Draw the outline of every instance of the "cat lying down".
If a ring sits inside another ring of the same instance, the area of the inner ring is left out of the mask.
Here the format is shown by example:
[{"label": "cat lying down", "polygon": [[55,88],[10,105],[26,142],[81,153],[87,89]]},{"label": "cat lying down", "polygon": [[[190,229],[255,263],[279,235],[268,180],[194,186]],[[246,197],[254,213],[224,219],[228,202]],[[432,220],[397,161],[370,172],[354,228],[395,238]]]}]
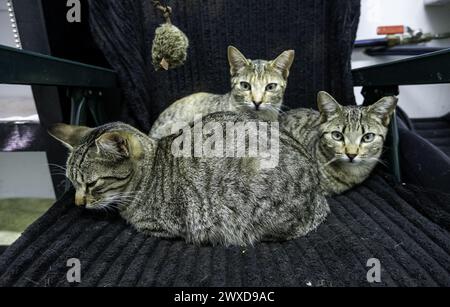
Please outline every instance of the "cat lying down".
[{"label": "cat lying down", "polygon": [[[199,136],[196,122],[179,133],[156,140],[123,123],[112,123],[94,129],[58,124],[48,131],[71,150],[67,162],[67,175],[76,189],[75,204],[91,209],[117,208],[123,218],[140,231],[149,235],[168,238],[181,237],[187,241],[196,244],[248,245],[263,240],[286,240],[305,235],[316,228],[326,217],[329,211],[328,203],[319,188],[319,175],[315,163],[300,144],[287,133],[277,129],[278,123],[258,121],[255,115],[221,112],[207,115],[200,121],[205,131],[207,126],[215,128]],[[263,153],[240,155],[222,144],[238,144],[240,129],[227,130],[231,126],[242,128],[241,123],[245,127],[259,127],[259,130],[246,129],[243,145],[250,146],[256,134],[260,137],[265,131],[271,145],[272,163],[268,163],[267,151]],[[199,140],[201,144],[215,144],[210,149],[187,148],[189,144],[198,144]],[[215,142],[211,142],[211,131],[215,132]]]},{"label": "cat lying down", "polygon": [[398,99],[393,96],[384,97],[370,106],[342,106],[329,94],[323,91],[318,93],[317,101],[319,111],[301,108],[292,110],[284,114],[280,120],[280,125],[302,144],[318,164],[321,186],[326,194],[340,194],[364,181],[370,174],[380,160],[388,130],[389,123],[396,107]]}]

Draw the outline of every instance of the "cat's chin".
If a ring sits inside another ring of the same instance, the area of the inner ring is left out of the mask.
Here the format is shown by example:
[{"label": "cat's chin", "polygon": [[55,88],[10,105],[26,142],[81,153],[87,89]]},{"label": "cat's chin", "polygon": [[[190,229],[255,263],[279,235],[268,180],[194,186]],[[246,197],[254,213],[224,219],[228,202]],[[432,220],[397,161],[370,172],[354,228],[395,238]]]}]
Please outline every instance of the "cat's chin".
[{"label": "cat's chin", "polygon": [[350,172],[355,173],[355,172],[358,174],[362,172],[364,173],[368,170],[373,168],[374,163],[370,160],[366,159],[357,158],[357,161],[355,158],[353,161],[347,160],[340,160],[340,166]]},{"label": "cat's chin", "polygon": [[365,162],[361,159],[357,158],[352,161],[349,159],[340,159],[339,162],[342,166],[343,165],[350,167],[356,167],[364,163]]}]

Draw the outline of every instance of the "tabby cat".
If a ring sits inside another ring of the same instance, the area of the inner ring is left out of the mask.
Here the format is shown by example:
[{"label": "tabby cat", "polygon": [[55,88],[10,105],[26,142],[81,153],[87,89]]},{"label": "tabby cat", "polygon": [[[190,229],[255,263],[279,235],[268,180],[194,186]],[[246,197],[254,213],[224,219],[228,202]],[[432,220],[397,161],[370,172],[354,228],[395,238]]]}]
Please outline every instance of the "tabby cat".
[{"label": "tabby cat", "polygon": [[303,144],[318,162],[322,187],[326,194],[339,194],[364,181],[369,175],[379,160],[383,149],[383,145],[388,129],[389,122],[397,103],[397,98],[393,96],[385,97],[370,106],[342,106],[331,96],[325,92],[318,92],[318,106],[319,112],[311,109],[297,109],[289,111],[283,115],[280,121],[281,126],[292,134],[299,142]]},{"label": "tabby cat", "polygon": [[[329,211],[327,201],[317,188],[319,179],[315,164],[299,143],[288,134],[280,130],[279,137],[279,164],[272,168],[260,168],[260,157],[176,157],[171,150],[174,142],[182,132],[157,140],[150,138],[130,126],[120,123],[112,123],[94,129],[58,124],[48,131],[71,149],[67,164],[67,175],[76,189],[75,204],[90,209],[102,209],[117,208],[123,218],[140,231],[149,235],[168,238],[173,237],[182,237],[188,242],[199,244],[207,243],[229,245],[249,245],[261,240],[285,240],[304,235],[318,226],[326,217]],[[218,122],[225,131],[225,123],[252,122],[258,120],[253,114],[240,114],[229,112],[220,112],[204,116],[202,123]],[[225,133],[225,142],[229,135]]]},{"label": "tabby cat", "polygon": [[255,112],[259,118],[267,120],[277,120],[279,111],[282,105],[284,93],[286,88],[289,71],[294,59],[294,50],[283,51],[276,59],[271,61],[247,59],[239,50],[232,46],[228,46],[228,59],[230,67],[231,81],[231,92],[224,95],[219,95],[201,92],[183,98],[175,102],[162,112],[159,117],[155,122],[150,132],[150,136],[154,138],[159,138],[169,135],[177,129],[194,121],[195,117],[221,111],[248,111]]}]

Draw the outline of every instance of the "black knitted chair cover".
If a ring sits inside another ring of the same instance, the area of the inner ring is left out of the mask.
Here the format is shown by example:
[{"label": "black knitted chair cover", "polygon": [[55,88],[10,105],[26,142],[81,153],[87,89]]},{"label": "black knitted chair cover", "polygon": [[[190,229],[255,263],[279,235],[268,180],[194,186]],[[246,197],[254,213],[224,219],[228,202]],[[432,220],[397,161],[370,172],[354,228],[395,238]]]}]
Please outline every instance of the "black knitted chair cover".
[{"label": "black knitted chair cover", "polygon": [[155,72],[151,60],[151,48],[155,28],[164,21],[149,0],[117,1],[109,0],[90,0],[90,24],[94,38],[112,66],[118,73],[125,100],[123,120],[145,131],[149,130],[153,122],[162,110],[177,99],[195,92],[204,91],[223,94],[230,90],[229,68],[226,56],[227,45],[235,45],[249,58],[273,59],[284,50],[291,49],[296,50],[296,58],[291,71],[285,102],[288,107],[316,107],[316,95],[319,90],[329,91],[343,104],[354,104],[350,67],[351,52],[359,18],[360,1],[301,0],[216,0],[164,1],[173,8],[173,23],[186,33],[190,40],[188,59],[184,66],[168,72]]},{"label": "black knitted chair cover", "polygon": [[[60,200],[41,218],[26,230],[22,237],[6,250],[0,258],[0,286],[270,286],[450,286],[450,206],[446,195],[424,191],[412,186],[394,185],[382,175],[375,175],[362,186],[330,200],[331,214],[319,228],[306,236],[295,240],[273,243],[261,243],[249,248],[229,247],[195,246],[187,244],[180,240],[163,240],[145,236],[137,232],[117,216],[108,216],[77,208],[73,203],[73,192],[68,193]],[[81,283],[69,283],[66,277],[69,258],[79,258],[81,265]],[[381,283],[371,283],[367,282],[367,260],[377,258],[381,265]]]},{"label": "black knitted chair cover", "polygon": [[[329,199],[331,212],[326,221],[305,237],[285,242],[261,243],[249,248],[231,247],[193,246],[178,240],[162,240],[140,234],[117,215],[107,215],[78,208],[73,204],[73,191],[67,193],[41,218],[27,229],[22,236],[0,256],[0,286],[306,286],[450,286],[450,195],[408,185],[395,184],[389,176],[379,171],[361,185],[341,195]],[[169,72],[154,72],[149,58],[154,29],[160,22],[148,0],[123,1],[92,0],[90,20],[94,36],[114,69],[118,71],[127,104],[124,110],[124,120],[148,131],[152,122],[162,109],[175,99],[197,91],[226,92],[229,88],[226,49],[228,44],[237,45],[249,58],[272,58],[285,49],[295,48],[297,57],[291,73],[286,102],[291,107],[301,106],[314,107],[316,91],[327,90],[344,103],[353,103],[350,69],[350,55],[359,15],[359,1],[291,0],[216,0],[168,1],[174,10],[174,23],[187,33],[191,41],[189,57],[185,66]],[[67,283],[67,261],[77,257],[81,263],[81,283]],[[372,258],[379,259],[381,266],[381,283],[368,283],[368,260]]]},{"label": "black knitted chair cover", "polygon": [[413,124],[415,131],[421,136],[429,141],[437,147],[449,157],[450,157],[450,112],[444,116],[439,118],[428,118],[414,119]]}]

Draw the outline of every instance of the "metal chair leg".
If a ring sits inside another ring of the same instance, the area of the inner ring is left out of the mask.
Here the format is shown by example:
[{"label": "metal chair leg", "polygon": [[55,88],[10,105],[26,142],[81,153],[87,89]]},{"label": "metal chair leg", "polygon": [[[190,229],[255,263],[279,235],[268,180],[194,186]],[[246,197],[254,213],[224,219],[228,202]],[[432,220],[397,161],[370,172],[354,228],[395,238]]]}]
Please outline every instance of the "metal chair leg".
[{"label": "metal chair leg", "polygon": [[70,123],[73,125],[86,125],[87,123],[88,110],[92,116],[93,121],[95,126],[99,126],[107,122],[105,111],[102,104],[103,100],[102,92],[100,91],[81,89],[75,89],[71,91],[70,90],[69,94],[71,101],[71,114]]},{"label": "metal chair leg", "polygon": [[71,98],[71,107],[70,124],[73,125],[85,125],[86,123],[87,118],[86,109],[87,108],[86,103],[86,97],[82,95],[72,95]]},{"label": "metal chair leg", "polygon": [[98,93],[90,95],[88,100],[88,104],[87,104],[91,114],[96,126],[98,126],[106,123],[107,122],[105,113],[103,108],[102,99],[102,92],[98,92]]},{"label": "metal chair leg", "polygon": [[400,167],[399,148],[399,136],[397,118],[395,111],[394,113],[391,120],[389,129],[390,139],[390,163],[393,174],[395,178],[398,183],[401,183],[401,171]]}]

